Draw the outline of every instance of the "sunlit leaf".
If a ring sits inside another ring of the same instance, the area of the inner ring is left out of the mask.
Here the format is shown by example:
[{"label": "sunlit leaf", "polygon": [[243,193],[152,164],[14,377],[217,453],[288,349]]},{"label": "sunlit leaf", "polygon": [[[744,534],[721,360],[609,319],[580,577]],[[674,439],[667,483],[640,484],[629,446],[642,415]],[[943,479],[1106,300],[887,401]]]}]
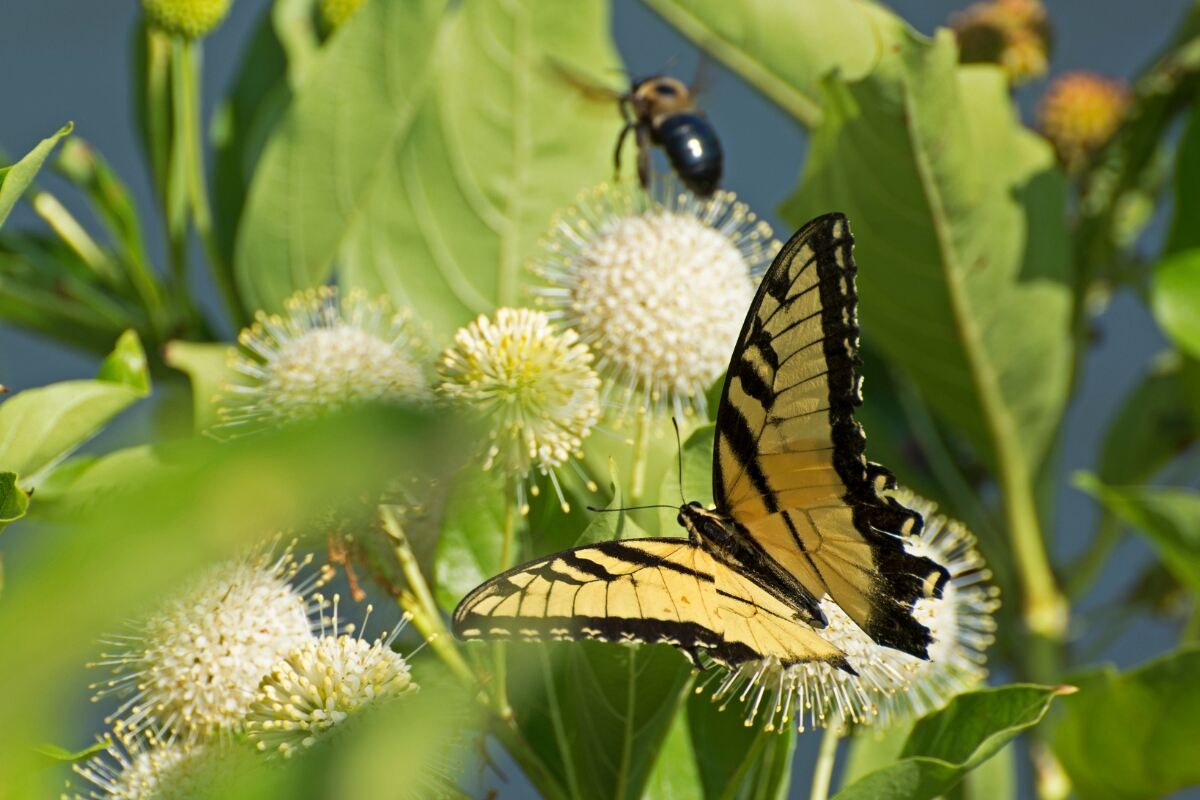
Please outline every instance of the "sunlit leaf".
[{"label": "sunlit leaf", "polygon": [[945,794],[968,773],[995,755],[1016,736],[1041,721],[1054,697],[1069,690],[1028,685],[1014,685],[993,689],[984,689],[958,695],[946,707],[923,718],[915,724],[895,762],[869,773],[840,790],[834,797],[838,800],[924,800]]},{"label": "sunlit leaf", "polygon": [[1200,649],[1179,651],[1123,674],[1109,667],[1072,678],[1080,693],[1061,702],[1062,717],[1054,731],[1054,750],[1071,780],[1076,795],[1084,800],[1137,800],[1163,797],[1200,782],[1200,759],[1196,758],[1195,742],[1200,741],[1200,662]]},{"label": "sunlit leaf", "polygon": [[32,183],[36,175],[57,143],[72,131],[74,124],[68,123],[53,135],[41,141],[38,145],[15,164],[0,167],[0,227],[4,223],[21,195]]},{"label": "sunlit leaf", "polygon": [[117,346],[103,364],[98,379],[67,381],[21,392],[0,404],[0,468],[17,472],[23,481],[33,481],[38,473],[66,455],[98,432],[109,420],[149,392],[149,378],[144,353],[135,335],[128,331],[119,340]]},{"label": "sunlit leaf", "polygon": [[585,641],[570,643],[508,645],[510,686],[509,693],[522,733],[571,798],[641,798],[660,744],[667,738],[675,713],[690,692],[691,670],[683,656],[667,645],[626,645]]},{"label": "sunlit leaf", "polygon": [[29,495],[17,485],[17,474],[10,471],[0,472],[0,533],[10,523],[22,518],[25,514],[29,504]]},{"label": "sunlit leaf", "polygon": [[1163,562],[1179,581],[1191,587],[1193,592],[1200,594],[1200,492],[1190,489],[1147,487],[1112,487],[1104,485],[1091,476],[1083,475],[1077,478],[1077,485],[1097,498],[1114,515],[1146,536]]},{"label": "sunlit leaf", "polygon": [[198,343],[175,340],[170,342],[164,347],[163,358],[168,365],[186,373],[192,385],[194,429],[198,431],[207,430],[218,421],[216,399],[232,375],[229,365],[230,346],[222,343]]},{"label": "sunlit leaf", "polygon": [[854,231],[864,337],[915,379],[931,408],[969,438],[982,453],[1030,469],[1041,463],[1065,403],[1071,363],[1069,256],[1065,231],[1065,183],[1045,142],[1018,124],[1003,74],[994,67],[958,67],[953,36],[944,31],[931,42],[908,33],[865,80],[857,83],[828,80],[825,123],[815,132],[801,186],[783,210],[796,225],[832,209],[846,212]]},{"label": "sunlit leaf", "polygon": [[1158,264],[1154,271],[1151,300],[1156,319],[1173,342],[1182,350],[1194,358],[1200,358],[1200,247],[1171,255]]},{"label": "sunlit leaf", "polygon": [[848,81],[861,79],[876,65],[887,42],[901,23],[880,7],[857,0],[834,0],[818,3],[779,3],[768,0],[734,3],[718,0],[643,0],[651,8],[708,53],[716,57],[801,122],[814,127],[821,119],[823,100],[819,84],[822,78],[835,72]]},{"label": "sunlit leaf", "polygon": [[390,3],[367,3],[336,33],[316,57],[287,117],[268,144],[251,190],[237,250],[238,279],[252,305],[275,308],[290,291],[324,282],[333,273],[344,283],[390,294],[398,303],[416,308],[442,334],[493,306],[520,302],[525,263],[556,210],[611,173],[611,149],[621,120],[613,105],[591,101],[552,67],[557,61],[601,75],[618,64],[607,32],[607,6],[599,0],[567,4],[541,0],[506,3],[490,0],[457,5],[442,14],[442,4],[430,1],[409,8]]},{"label": "sunlit leaf", "polygon": [[446,501],[435,561],[437,599],[444,609],[451,612],[467,593],[500,571],[506,504],[515,504],[515,499],[507,496],[502,478],[492,471],[470,469],[467,473],[459,476]]}]

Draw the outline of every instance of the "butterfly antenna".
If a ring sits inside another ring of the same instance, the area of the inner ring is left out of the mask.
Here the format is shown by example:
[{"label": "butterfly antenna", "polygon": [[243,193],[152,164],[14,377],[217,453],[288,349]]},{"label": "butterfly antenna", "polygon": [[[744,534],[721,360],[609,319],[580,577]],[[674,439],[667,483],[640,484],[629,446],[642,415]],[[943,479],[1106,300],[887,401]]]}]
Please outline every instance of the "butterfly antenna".
[{"label": "butterfly antenna", "polygon": [[619,512],[648,509],[663,508],[671,510],[676,510],[675,506],[663,504],[651,504],[629,507],[607,508],[598,508],[591,506],[586,507],[588,511],[597,513],[614,512]]},{"label": "butterfly antenna", "polygon": [[672,421],[677,441],[678,479],[681,503],[686,505],[687,501],[684,491],[683,484],[683,462],[681,438],[680,430],[677,418],[672,415]]}]

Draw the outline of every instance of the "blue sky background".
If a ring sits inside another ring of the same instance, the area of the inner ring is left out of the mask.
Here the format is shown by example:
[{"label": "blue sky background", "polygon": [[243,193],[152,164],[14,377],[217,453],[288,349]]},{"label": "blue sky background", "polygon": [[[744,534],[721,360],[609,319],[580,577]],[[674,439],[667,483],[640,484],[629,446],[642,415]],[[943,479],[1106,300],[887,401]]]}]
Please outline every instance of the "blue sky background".
[{"label": "blue sky background", "polygon": [[[10,154],[22,153],[68,120],[74,120],[77,133],[96,146],[131,187],[140,208],[149,214],[153,208],[150,186],[133,127],[129,81],[129,41],[137,6],[135,0],[84,2],[77,0],[6,1],[0,9],[0,146]],[[723,140],[727,157],[726,184],[784,233],[774,208],[792,189],[803,162],[806,139],[797,124],[730,73],[718,67],[703,102]],[[1121,77],[1131,77],[1165,41],[1190,0],[1156,0],[1133,13],[1129,0],[1049,0],[1057,35],[1051,75],[1082,67]],[[1094,465],[1099,438],[1120,401],[1164,342],[1153,321],[1132,295],[1118,295],[1099,323],[1100,338],[1088,361],[1084,380],[1068,419],[1064,442],[1065,474]],[[614,30],[620,50],[632,74],[656,73],[673,61],[671,71],[688,78],[696,65],[695,48],[635,0],[614,0]],[[0,383],[18,389],[94,373],[95,360],[0,324]],[[206,42],[205,87],[206,117],[230,80],[250,31],[267,4],[264,0],[237,0],[231,19]],[[1055,548],[1063,555],[1076,553],[1084,542],[1071,539],[1092,529],[1092,503],[1067,485],[1060,490]],[[1151,622],[1123,635],[1106,649],[1106,656],[1126,667],[1174,644],[1175,629]],[[1123,543],[1104,580],[1106,587],[1083,607],[1097,609],[1146,562],[1148,551],[1136,538]],[[896,0],[890,4],[919,29],[928,33],[965,3],[948,0]],[[1021,89],[1017,96],[1026,122],[1031,120],[1045,81]],[[148,215],[146,227],[151,253],[162,253],[162,233]],[[111,437],[138,436],[139,421],[127,419]],[[798,759],[811,759],[817,741],[803,741]],[[33,215],[20,209],[8,224],[30,224]],[[211,288],[200,284],[201,296],[216,310]],[[1148,235],[1150,244],[1161,234],[1161,224]],[[792,795],[804,796],[807,786],[796,785]],[[804,766],[796,774],[799,785],[807,771]],[[514,786],[505,796],[521,796]]]}]

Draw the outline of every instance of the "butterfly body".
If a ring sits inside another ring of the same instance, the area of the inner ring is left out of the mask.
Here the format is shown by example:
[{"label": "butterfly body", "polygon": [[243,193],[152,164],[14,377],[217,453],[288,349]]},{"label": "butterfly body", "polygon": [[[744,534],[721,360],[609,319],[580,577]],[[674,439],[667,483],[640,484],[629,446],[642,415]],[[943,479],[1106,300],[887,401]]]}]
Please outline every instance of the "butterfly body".
[{"label": "butterfly body", "polygon": [[865,435],[852,414],[861,401],[852,238],[844,215],[830,214],[809,222],[785,245],[762,280],[732,355],[715,425],[712,508],[693,501],[680,507],[678,519],[688,538],[633,539],[576,547],[515,568],[482,584],[460,602],[452,621],[461,638],[572,639],[661,642],[673,645],[697,662],[711,660],[732,667],[754,660],[772,660],[784,665],[821,660],[849,670],[843,654],[819,636],[827,623],[820,604],[834,602],[875,642],[924,658],[933,636],[911,613],[918,599],[940,596],[949,576],[943,566],[906,550],[904,540],[921,531],[922,517],[885,494],[895,481],[886,469],[865,459]]}]

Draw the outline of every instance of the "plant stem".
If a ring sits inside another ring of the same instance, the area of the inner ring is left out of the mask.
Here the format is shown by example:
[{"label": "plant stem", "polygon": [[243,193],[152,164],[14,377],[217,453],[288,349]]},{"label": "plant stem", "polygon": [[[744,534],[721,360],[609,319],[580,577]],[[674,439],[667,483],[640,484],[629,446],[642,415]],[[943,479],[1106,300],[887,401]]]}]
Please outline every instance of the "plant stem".
[{"label": "plant stem", "polygon": [[824,800],[828,798],[839,744],[843,735],[843,731],[840,724],[831,721],[823,734],[820,744],[817,759],[814,765],[809,796],[810,800]]},{"label": "plant stem", "polygon": [[[511,477],[506,480],[500,570],[504,571],[510,568],[515,560],[515,543],[518,512],[515,499],[516,484]],[[513,713],[507,694],[507,666],[506,647],[503,641],[492,642],[492,651],[496,713],[504,721],[512,721]]]},{"label": "plant stem", "polygon": [[225,262],[214,236],[210,204],[206,182],[201,127],[200,65],[202,52],[198,43],[189,40],[182,42],[177,52],[177,70],[180,77],[177,83],[178,96],[176,101],[179,112],[177,123],[181,128],[179,141],[184,149],[184,170],[188,201],[193,222],[205,251],[211,273],[234,325],[240,328],[247,321],[238,298],[231,271]]},{"label": "plant stem", "polygon": [[648,451],[650,427],[650,411],[643,410],[638,412],[633,449],[633,459],[631,469],[629,505],[638,505],[644,493],[645,482],[646,462]]}]

